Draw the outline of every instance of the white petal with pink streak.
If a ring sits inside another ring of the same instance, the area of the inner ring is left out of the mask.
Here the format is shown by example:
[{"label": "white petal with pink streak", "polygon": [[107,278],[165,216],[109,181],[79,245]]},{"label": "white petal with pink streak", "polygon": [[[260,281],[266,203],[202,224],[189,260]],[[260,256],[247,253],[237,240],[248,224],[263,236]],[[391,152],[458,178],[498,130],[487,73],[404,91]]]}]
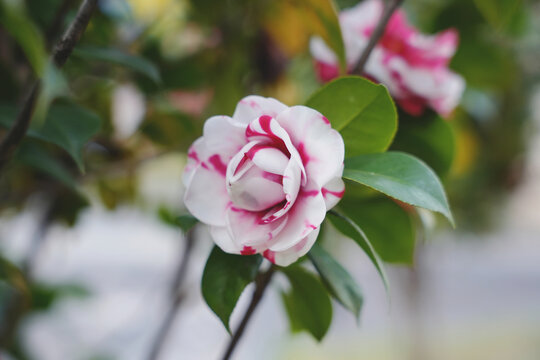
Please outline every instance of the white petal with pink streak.
[{"label": "white petal with pink streak", "polygon": [[320,228],[317,228],[291,248],[282,251],[274,252],[270,250],[264,253],[266,257],[277,265],[282,266],[287,266],[293,263],[306,254],[307,254],[315,242],[319,234]]},{"label": "white petal with pink streak", "polygon": [[344,143],[342,137],[336,130],[331,128],[329,121],[320,113],[310,108],[303,106],[294,106],[278,115],[276,119],[290,137],[293,144],[300,154],[304,166],[306,170],[307,178],[311,181],[319,185],[319,188],[331,179],[342,164],[344,159]]},{"label": "white petal with pink streak", "polygon": [[312,190],[308,192],[301,191],[298,196],[294,205],[288,213],[288,219],[287,226],[277,234],[270,243],[269,249],[273,251],[282,251],[290,248],[297,244],[314,230],[318,228],[324,219],[326,214],[326,207],[324,199],[320,191],[316,190]]},{"label": "white petal with pink streak", "polygon": [[189,211],[198,219],[202,222],[216,226],[224,226],[226,222],[225,212],[230,202],[226,187],[225,177],[214,170],[199,165],[192,175],[184,196],[184,202]]},{"label": "white petal with pink streak", "polygon": [[288,216],[286,215],[278,219],[271,223],[265,224],[260,223],[261,218],[260,214],[252,212],[240,210],[233,207],[227,211],[227,226],[229,233],[234,239],[235,243],[241,246],[250,246],[260,248],[266,248],[268,243],[281,231],[285,228],[288,222]]},{"label": "white petal with pink streak", "polygon": [[266,115],[274,117],[288,107],[275,99],[252,95],[242,98],[238,104],[233,115],[235,121],[246,125],[261,116]]}]

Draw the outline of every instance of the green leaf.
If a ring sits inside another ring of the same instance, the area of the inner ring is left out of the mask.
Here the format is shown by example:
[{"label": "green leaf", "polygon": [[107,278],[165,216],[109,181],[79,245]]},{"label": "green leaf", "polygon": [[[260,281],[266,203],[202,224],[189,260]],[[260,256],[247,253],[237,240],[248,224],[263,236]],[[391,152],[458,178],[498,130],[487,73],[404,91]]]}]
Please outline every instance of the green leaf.
[{"label": "green leaf", "polygon": [[315,34],[321,36],[337,56],[340,68],[344,74],[347,68],[345,49],[339,22],[337,7],[332,0],[296,0],[299,2],[305,2],[310,9],[315,13],[322,26],[313,26]]},{"label": "green leaf", "polygon": [[480,12],[488,22],[495,28],[499,30],[503,29],[512,22],[514,16],[521,12],[523,8],[523,0],[474,0],[474,2]]},{"label": "green leaf", "polygon": [[17,42],[23,50],[35,73],[40,77],[43,73],[47,60],[47,54],[45,49],[44,40],[38,28],[28,17],[25,10],[23,1],[17,0],[0,0],[0,23],[11,35]]},{"label": "green leaf", "polygon": [[81,171],[84,171],[84,165],[82,157],[82,147],[99,131],[101,124],[101,119],[94,113],[73,103],[66,103],[51,106],[44,123],[42,127],[33,128],[28,131],[28,136],[34,137],[49,142],[53,143],[59,146],[69,153]]},{"label": "green leaf", "polygon": [[355,76],[349,76],[336,79],[320,89],[307,100],[306,105],[319,111],[330,120],[332,127],[340,131],[345,143],[345,153],[347,157],[370,153],[385,151],[391,143],[397,129],[397,114],[395,106],[386,88],[382,85],[375,84],[363,78]]},{"label": "green leaf", "polygon": [[315,244],[311,249],[308,255],[320,275],[323,282],[332,295],[346,308],[352,312],[358,319],[363,303],[363,298],[362,293],[359,287],[347,270],[319,245]]},{"label": "green leaf", "polygon": [[87,46],[79,46],[74,50],[73,54],[79,57],[90,60],[104,61],[123,66],[144,75],[156,83],[161,83],[161,78],[158,67],[151,62],[141,57],[128,54],[119,50],[111,48],[103,48]]},{"label": "green leaf", "polygon": [[291,285],[290,292],[281,294],[289,317],[292,330],[297,331],[305,330],[312,334],[319,342],[323,339],[330,325],[332,318],[332,305],[327,292],[320,280],[313,274],[299,266],[289,266],[289,267],[281,269],[287,277]]},{"label": "green leaf", "polygon": [[387,277],[381,260],[366,235],[359,226],[347,217],[332,210],[327,214],[327,218],[334,227],[341,233],[356,242],[362,249],[374,265],[380,276],[387,292],[389,291],[389,287]]},{"label": "green leaf", "polygon": [[24,141],[20,147],[16,155],[16,159],[25,165],[30,166],[58,180],[69,188],[75,189],[77,185],[76,180],[68,169],[48,152],[45,148],[36,142]]},{"label": "green leaf", "polygon": [[[65,102],[60,104],[54,104],[50,109],[43,124],[33,124],[27,133],[28,137],[39,139],[57,145],[66,151],[73,159],[81,171],[85,170],[82,157],[82,147],[100,130],[101,122],[99,116],[89,110],[72,103]],[[16,111],[14,107],[0,104],[0,126],[9,128],[16,117]]]},{"label": "green leaf", "polygon": [[431,112],[421,117],[415,117],[405,114],[400,114],[400,122],[398,132],[390,149],[405,152],[418,157],[424,161],[440,176],[444,176],[449,171],[453,161],[455,152],[455,140],[453,132],[448,122],[443,119],[433,112]]},{"label": "green leaf", "polygon": [[363,230],[365,234],[383,261],[394,263],[399,263],[412,264],[414,259],[415,237],[415,229],[413,221],[411,217],[403,208],[387,197],[374,197],[376,198],[358,200],[345,198],[339,203],[339,209]]},{"label": "green leaf", "polygon": [[198,222],[196,218],[189,214],[185,214],[177,216],[168,209],[164,207],[158,208],[158,213],[159,217],[163,222],[167,224],[175,227],[179,227],[182,231],[186,233],[194,227]]},{"label": "green leaf", "polygon": [[242,292],[248,284],[255,280],[262,260],[261,255],[244,256],[227,254],[215,246],[208,259],[203,274],[201,287],[203,296],[206,302],[211,309],[220,319],[228,331],[230,331],[229,322],[230,317]]},{"label": "green leaf", "polygon": [[443,214],[454,227],[454,222],[442,184],[435,173],[422,161],[412,156],[399,152],[387,152],[379,154],[367,154],[345,160],[345,168],[343,177],[367,186],[403,202]]}]

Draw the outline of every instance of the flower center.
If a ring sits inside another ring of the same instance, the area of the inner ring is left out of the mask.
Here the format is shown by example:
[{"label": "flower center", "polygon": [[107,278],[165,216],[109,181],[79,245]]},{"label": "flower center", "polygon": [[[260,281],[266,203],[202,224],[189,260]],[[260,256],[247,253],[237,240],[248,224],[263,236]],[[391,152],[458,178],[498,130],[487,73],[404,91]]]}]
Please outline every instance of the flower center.
[{"label": "flower center", "polygon": [[285,194],[283,188],[283,173],[288,162],[288,158],[279,149],[263,146],[261,147],[254,147],[246,153],[231,176],[227,180],[227,187],[231,200],[235,206],[248,211],[262,211],[268,209],[285,200]]}]

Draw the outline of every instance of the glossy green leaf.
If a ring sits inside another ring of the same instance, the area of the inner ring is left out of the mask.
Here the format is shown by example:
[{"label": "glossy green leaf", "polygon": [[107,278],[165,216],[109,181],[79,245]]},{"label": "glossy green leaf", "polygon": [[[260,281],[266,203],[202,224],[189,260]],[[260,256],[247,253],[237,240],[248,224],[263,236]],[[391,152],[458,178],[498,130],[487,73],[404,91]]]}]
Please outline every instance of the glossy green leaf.
[{"label": "glossy green leaf", "polygon": [[340,210],[363,230],[365,234],[382,260],[386,262],[412,264],[414,259],[415,239],[415,227],[411,216],[400,206],[391,199],[387,197],[377,197],[373,198],[359,200],[354,198],[342,200],[339,205]]},{"label": "glossy green leaf", "polygon": [[291,325],[292,331],[307,331],[319,341],[323,339],[330,325],[332,318],[332,305],[326,289],[318,278],[313,274],[299,266],[292,266],[282,269],[291,284],[290,292],[282,294],[283,299]]},{"label": "glossy green leaf", "polygon": [[327,214],[327,218],[330,222],[340,233],[353,240],[359,245],[374,265],[379,274],[388,293],[389,289],[388,280],[381,260],[363,230],[349,218],[335,211],[331,211]]},{"label": "glossy green leaf", "polygon": [[403,202],[416,206],[441,213],[454,225],[454,222],[443,187],[436,174],[422,161],[410,155],[399,152],[387,152],[379,154],[368,154],[346,159],[343,177],[367,186]]},{"label": "glossy green leaf", "polygon": [[393,150],[405,152],[418,157],[428,164],[439,176],[444,176],[449,171],[453,161],[455,152],[455,140],[453,132],[448,122],[437,115],[433,112],[430,112],[421,117],[414,117],[404,114],[400,114],[400,119],[399,128],[391,148]]},{"label": "glossy green leaf", "polygon": [[39,76],[43,74],[47,60],[47,55],[44,40],[38,28],[28,17],[25,10],[23,1],[17,0],[0,0],[0,23],[10,34],[17,42],[23,50],[35,73]]},{"label": "glossy green leaf", "polygon": [[227,254],[215,246],[208,259],[203,274],[201,287],[203,297],[210,308],[220,319],[228,331],[230,331],[229,322],[230,317],[242,292],[248,284],[255,280],[262,260],[261,255],[244,256]]},{"label": "glossy green leaf", "polygon": [[158,67],[151,62],[141,57],[128,54],[117,49],[109,48],[102,48],[86,46],[79,46],[74,51],[74,55],[89,60],[93,60],[109,62],[115,64],[125,67],[144,75],[152,80],[156,83],[161,83],[161,78]]},{"label": "glossy green leaf", "polygon": [[317,270],[323,282],[332,295],[346,308],[352,312],[358,319],[363,303],[363,298],[361,290],[347,270],[319,245],[315,244],[311,249],[308,255],[311,261]]},{"label": "glossy green leaf", "polygon": [[349,76],[336,79],[323,87],[309,98],[306,105],[319,111],[330,120],[332,127],[340,131],[345,143],[345,153],[347,157],[368,153],[381,152],[387,149],[391,143],[397,129],[397,114],[395,106],[385,86],[375,84],[363,78],[355,76]]}]

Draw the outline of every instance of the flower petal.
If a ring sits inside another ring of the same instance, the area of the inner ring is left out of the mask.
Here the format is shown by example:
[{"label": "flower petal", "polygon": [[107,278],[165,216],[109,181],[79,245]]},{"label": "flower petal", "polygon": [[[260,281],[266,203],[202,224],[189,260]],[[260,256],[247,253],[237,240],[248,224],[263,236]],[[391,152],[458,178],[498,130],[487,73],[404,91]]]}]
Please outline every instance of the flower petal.
[{"label": "flower petal", "polygon": [[281,112],[287,109],[287,106],[275,99],[252,95],[242,98],[238,104],[233,115],[233,119],[237,122],[247,125],[252,121],[264,115],[275,117]]},{"label": "flower petal", "polygon": [[260,213],[248,211],[231,207],[227,212],[227,226],[230,234],[233,238],[236,244],[240,246],[250,246],[259,249],[266,249],[267,245],[287,224],[288,220],[287,216],[282,217],[271,223],[265,224],[261,222],[261,215]]},{"label": "flower petal", "polygon": [[192,175],[188,186],[184,195],[184,202],[191,214],[204,223],[216,226],[224,226],[226,222],[225,212],[230,202],[226,187],[225,177],[218,172],[206,166],[199,165]]},{"label": "flower petal", "polygon": [[282,266],[287,266],[293,263],[301,257],[308,253],[311,248],[315,242],[319,234],[320,228],[317,228],[295,245],[288,249],[281,251],[276,252],[271,250],[266,250],[263,254],[268,260],[277,265]]},{"label": "flower petal", "polygon": [[205,122],[203,131],[204,145],[205,151],[200,157],[202,162],[214,155],[218,154],[226,165],[230,160],[247,142],[245,135],[245,130],[246,126],[241,124],[236,123],[233,119],[227,116],[213,116]]},{"label": "flower petal", "polygon": [[294,106],[278,115],[277,121],[289,135],[293,144],[299,153],[306,171],[307,178],[319,185],[319,188],[330,180],[342,165],[344,158],[344,143],[342,137],[336,130],[332,129],[328,120],[321,114],[315,110],[304,106]]},{"label": "flower petal", "polygon": [[323,196],[325,201],[327,211],[334,207],[341,199],[343,197],[345,190],[345,185],[342,179],[341,174],[331,180],[326,184],[324,186],[321,190]]},{"label": "flower petal", "polygon": [[213,240],[224,252],[234,254],[240,254],[242,247],[237,244],[230,235],[226,226],[210,226],[210,233]]},{"label": "flower petal", "polygon": [[324,199],[320,191],[316,190],[305,191],[301,190],[294,205],[287,214],[288,216],[287,226],[277,234],[270,243],[269,249],[273,251],[282,251],[290,248],[297,244],[314,230],[318,228],[324,219],[326,214],[326,207]]}]

